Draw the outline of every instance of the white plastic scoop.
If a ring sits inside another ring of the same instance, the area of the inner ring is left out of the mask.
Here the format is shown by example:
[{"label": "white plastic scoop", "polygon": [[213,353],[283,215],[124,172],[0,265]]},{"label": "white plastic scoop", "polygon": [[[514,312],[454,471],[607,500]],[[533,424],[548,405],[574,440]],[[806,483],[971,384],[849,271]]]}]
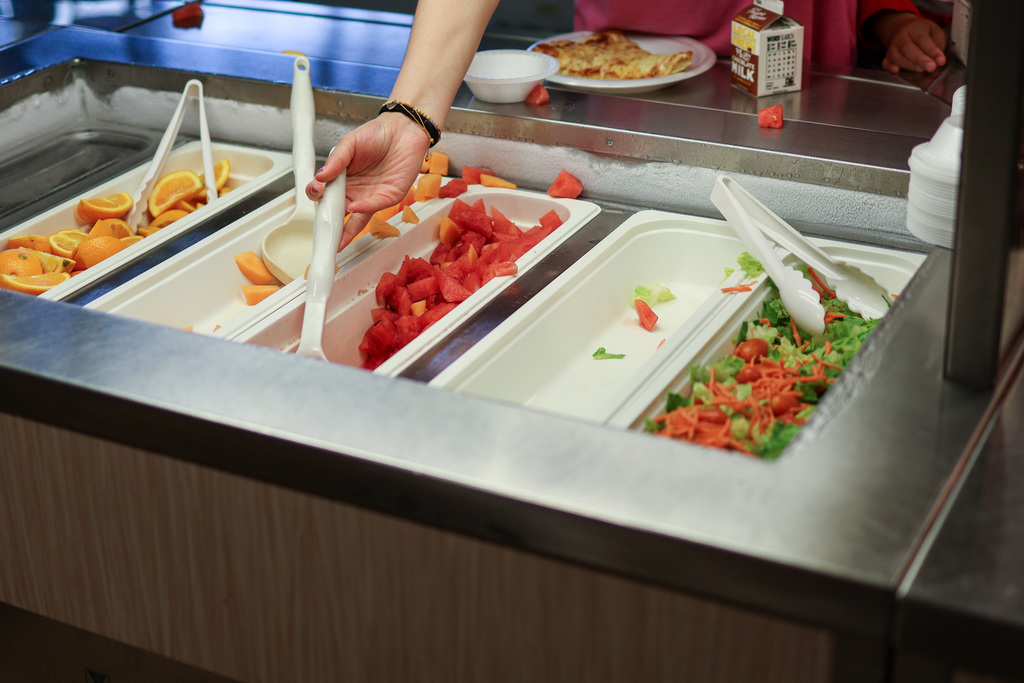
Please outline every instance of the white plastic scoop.
[{"label": "white plastic scoop", "polygon": [[145,204],[142,200],[152,191],[154,183],[160,176],[177,136],[184,116],[187,103],[194,98],[198,104],[200,136],[204,178],[207,189],[207,204],[212,204],[218,197],[212,159],[211,142],[206,115],[202,83],[194,78],[187,82],[170,121],[159,143],[153,159],[147,168],[139,185],[132,194],[132,207],[125,220],[134,229],[138,227],[138,222],[142,217]]},{"label": "white plastic scoop", "polygon": [[292,152],[295,189],[295,204],[292,213],[286,222],[271,229],[264,237],[262,244],[263,259],[270,271],[283,285],[303,275],[310,262],[312,251],[315,204],[305,195],[305,187],[312,179],[315,172],[315,156],[313,138],[315,113],[308,58],[301,56],[295,59],[290,105],[293,145]]},{"label": "white plastic scoop", "polygon": [[300,341],[296,354],[327,360],[322,347],[322,338],[327,306],[334,285],[335,265],[344,220],[345,206],[346,176],[344,172],[326,185],[323,197],[317,202],[313,227],[312,254],[306,286],[306,295]]},{"label": "white plastic scoop", "polygon": [[758,259],[779,290],[780,296],[791,317],[799,327],[815,336],[824,333],[824,310],[818,294],[801,272],[784,264],[748,212],[747,205],[740,198],[743,192],[730,177],[720,176],[716,180],[711,195],[711,200],[737,232],[754,257]]},{"label": "white plastic scoop", "polygon": [[875,319],[880,318],[887,312],[891,298],[887,290],[872,277],[853,265],[838,263],[749,193],[734,180],[726,178],[727,184],[734,197],[741,207],[767,237],[800,259],[820,276],[834,289],[836,297],[849,305],[850,309],[866,318]]}]

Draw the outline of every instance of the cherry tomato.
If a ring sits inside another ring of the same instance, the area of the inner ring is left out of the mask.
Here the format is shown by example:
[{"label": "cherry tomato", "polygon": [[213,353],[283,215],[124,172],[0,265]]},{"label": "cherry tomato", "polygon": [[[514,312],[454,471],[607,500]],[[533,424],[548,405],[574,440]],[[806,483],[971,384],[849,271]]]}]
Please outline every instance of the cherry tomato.
[{"label": "cherry tomato", "polygon": [[743,384],[754,382],[762,377],[760,368],[755,365],[749,364],[745,364],[739,371],[736,376],[736,381]]},{"label": "cherry tomato", "polygon": [[767,355],[769,348],[768,343],[761,339],[749,339],[737,345],[734,354],[749,363],[758,358]]},{"label": "cherry tomato", "polygon": [[777,416],[783,415],[795,409],[799,404],[799,400],[794,396],[787,394],[783,394],[772,397],[772,407],[773,413]]},{"label": "cherry tomato", "polygon": [[708,409],[699,411],[698,416],[698,421],[709,422],[717,424],[723,424],[727,421],[728,417],[723,411],[716,409]]}]

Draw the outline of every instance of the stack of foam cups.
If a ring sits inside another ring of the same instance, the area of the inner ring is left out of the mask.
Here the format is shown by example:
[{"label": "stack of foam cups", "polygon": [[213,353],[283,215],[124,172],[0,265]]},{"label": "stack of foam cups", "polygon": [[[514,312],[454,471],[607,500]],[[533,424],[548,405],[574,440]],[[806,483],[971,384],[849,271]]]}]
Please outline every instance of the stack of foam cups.
[{"label": "stack of foam cups", "polygon": [[930,141],[917,146],[913,150],[908,163],[911,171],[908,194],[907,226],[911,233],[923,241],[948,248],[952,246],[956,217],[963,133],[963,115],[957,114],[949,117],[943,122]]}]

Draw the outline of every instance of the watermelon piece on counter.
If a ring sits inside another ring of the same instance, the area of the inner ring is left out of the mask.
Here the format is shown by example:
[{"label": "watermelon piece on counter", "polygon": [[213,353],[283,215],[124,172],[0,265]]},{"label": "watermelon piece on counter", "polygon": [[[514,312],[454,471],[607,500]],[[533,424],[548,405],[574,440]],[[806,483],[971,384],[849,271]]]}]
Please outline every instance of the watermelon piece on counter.
[{"label": "watermelon piece on counter", "polygon": [[574,176],[566,170],[562,169],[547,191],[550,196],[558,198],[577,198],[582,192],[582,183]]},{"label": "watermelon piece on counter", "polygon": [[543,84],[537,83],[528,94],[525,100],[526,104],[535,106],[547,104],[550,102],[550,94]]},{"label": "watermelon piece on counter", "polygon": [[783,106],[780,104],[761,109],[758,113],[758,125],[762,128],[770,128],[781,129],[783,126]]},{"label": "watermelon piece on counter", "polygon": [[173,26],[180,28],[196,28],[201,27],[204,17],[204,13],[198,0],[187,4],[172,11],[172,20]]}]

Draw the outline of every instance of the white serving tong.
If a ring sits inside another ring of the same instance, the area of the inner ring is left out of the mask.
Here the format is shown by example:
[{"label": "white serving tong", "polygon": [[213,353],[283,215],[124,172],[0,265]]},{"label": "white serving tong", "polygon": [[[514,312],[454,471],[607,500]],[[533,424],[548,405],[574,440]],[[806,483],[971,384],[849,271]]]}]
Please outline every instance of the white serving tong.
[{"label": "white serving tong", "polygon": [[324,194],[316,204],[313,226],[313,249],[306,286],[306,295],[300,341],[296,354],[328,361],[322,347],[322,339],[327,306],[334,284],[335,266],[344,220],[346,193],[346,175],[344,170],[338,177],[326,184]]},{"label": "white serving tong", "polygon": [[761,232],[773,241],[800,259],[826,281],[833,289],[837,298],[849,305],[850,309],[866,318],[874,319],[881,318],[888,310],[891,298],[887,290],[872,277],[851,264],[840,264],[764,205],[736,182],[723,176],[724,182],[740,206],[752,219]]},{"label": "white serving tong", "polygon": [[207,190],[207,204],[212,204],[218,197],[212,157],[211,144],[205,109],[202,82],[192,78],[186,84],[170,122],[161,139],[156,152],[139,185],[132,195],[133,204],[125,220],[134,230],[143,213],[142,199],[150,193],[156,180],[160,177],[164,165],[176,140],[185,111],[186,104],[193,98],[198,104],[200,134],[204,177]]},{"label": "white serving tong", "polygon": [[750,211],[751,205],[742,198],[747,194],[730,178],[720,175],[716,180],[711,195],[711,200],[726,218],[773,281],[788,312],[797,325],[813,335],[821,335],[824,331],[824,310],[818,294],[800,271],[784,264],[762,232],[759,223],[752,218]]}]

